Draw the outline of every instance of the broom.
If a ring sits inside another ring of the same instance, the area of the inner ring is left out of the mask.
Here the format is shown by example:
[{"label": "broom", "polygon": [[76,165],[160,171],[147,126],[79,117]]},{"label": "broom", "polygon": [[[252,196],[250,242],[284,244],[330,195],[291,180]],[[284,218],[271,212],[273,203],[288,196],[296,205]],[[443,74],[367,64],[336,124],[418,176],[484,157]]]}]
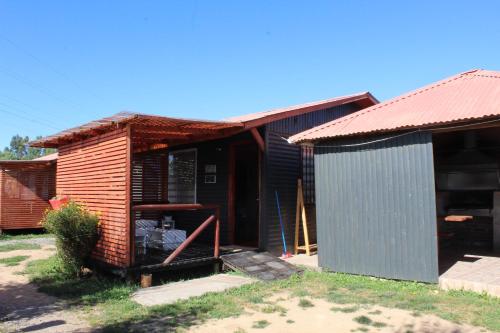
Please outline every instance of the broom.
[{"label": "broom", "polygon": [[281,233],[283,245],[283,249],[282,258],[288,258],[292,257],[291,253],[287,251],[287,247],[285,237],[284,226],[283,224],[281,212],[279,199],[278,192],[279,191],[275,190],[275,194],[278,212],[281,230]]}]

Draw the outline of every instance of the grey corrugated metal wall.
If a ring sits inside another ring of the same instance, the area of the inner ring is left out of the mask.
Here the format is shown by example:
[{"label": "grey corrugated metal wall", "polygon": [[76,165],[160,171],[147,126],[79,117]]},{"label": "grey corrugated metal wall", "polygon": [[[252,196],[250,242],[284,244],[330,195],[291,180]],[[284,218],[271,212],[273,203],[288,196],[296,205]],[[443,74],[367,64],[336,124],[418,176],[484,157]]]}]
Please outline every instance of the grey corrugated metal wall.
[{"label": "grey corrugated metal wall", "polygon": [[[340,106],[326,109],[288,118],[270,123],[265,126],[265,132],[266,150],[263,161],[261,191],[261,213],[260,236],[260,248],[280,255],[283,248],[275,195],[275,189],[279,192],[281,211],[285,227],[286,240],[289,251],[293,251],[293,247],[297,186],[297,180],[300,175],[301,160],[300,147],[289,143],[284,139],[292,135],[313,127],[323,124],[361,109],[355,104],[347,104]],[[313,211],[309,216],[314,217]],[[310,225],[315,222],[310,220]],[[314,225],[310,228],[314,231]]]},{"label": "grey corrugated metal wall", "polygon": [[[336,271],[397,279],[438,282],[438,274],[435,193],[432,137],[430,133],[415,133],[367,145],[351,147],[337,147],[340,145],[363,142],[359,140],[337,140],[318,143],[315,147],[316,203],[319,255],[320,266]],[[375,140],[380,137],[369,137],[367,141]]]}]

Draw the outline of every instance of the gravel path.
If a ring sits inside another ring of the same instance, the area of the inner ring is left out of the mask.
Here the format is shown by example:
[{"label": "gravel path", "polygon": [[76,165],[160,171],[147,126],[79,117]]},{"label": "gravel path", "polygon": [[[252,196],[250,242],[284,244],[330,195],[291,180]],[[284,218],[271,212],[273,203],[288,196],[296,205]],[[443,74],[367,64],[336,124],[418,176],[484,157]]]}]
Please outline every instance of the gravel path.
[{"label": "gravel path", "polygon": [[[27,276],[18,274],[24,270],[28,261],[31,260],[48,258],[54,254],[55,246],[46,244],[54,241],[49,238],[36,238],[38,239],[23,240],[18,242],[27,242],[40,244],[43,249],[35,250],[19,250],[0,253],[0,258],[5,258],[22,255],[30,256],[30,258],[17,266],[7,267],[0,265],[0,332],[52,332],[56,333],[61,332],[90,332],[91,330],[87,322],[79,317],[78,311],[72,311],[68,310],[66,304],[58,299],[37,291],[37,287],[29,282]],[[2,241],[0,244],[6,244],[13,241]]]},{"label": "gravel path", "polygon": [[46,236],[48,237],[39,238],[23,239],[1,240],[0,241],[0,245],[6,245],[11,244],[22,243],[37,244],[41,246],[51,246],[55,245],[55,241],[54,237],[50,236]]}]

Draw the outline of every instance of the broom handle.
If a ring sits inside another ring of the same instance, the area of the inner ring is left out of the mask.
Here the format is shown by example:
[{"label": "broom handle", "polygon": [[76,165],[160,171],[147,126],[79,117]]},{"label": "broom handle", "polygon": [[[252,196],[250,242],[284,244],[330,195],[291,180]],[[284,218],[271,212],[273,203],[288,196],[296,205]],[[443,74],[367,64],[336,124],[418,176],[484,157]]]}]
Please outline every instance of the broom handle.
[{"label": "broom handle", "polygon": [[275,194],[277,205],[279,218],[281,230],[281,234],[283,243],[284,251],[283,253],[285,254],[288,252],[287,250],[285,237],[284,232],[284,228],[282,220],[280,205],[279,200],[278,192],[279,191],[275,190]]}]

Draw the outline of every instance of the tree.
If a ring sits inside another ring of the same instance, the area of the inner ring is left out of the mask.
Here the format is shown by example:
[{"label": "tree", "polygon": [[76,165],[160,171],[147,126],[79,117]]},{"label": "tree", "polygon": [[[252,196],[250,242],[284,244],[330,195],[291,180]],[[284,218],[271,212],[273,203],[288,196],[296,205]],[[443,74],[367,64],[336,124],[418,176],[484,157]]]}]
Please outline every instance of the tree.
[{"label": "tree", "polygon": [[[31,140],[28,136],[23,137],[19,135],[14,135],[11,140],[9,147],[5,147],[3,151],[0,151],[0,160],[31,160],[43,156],[56,152],[56,150],[51,148],[41,148],[29,147],[28,144]],[[40,139],[41,137],[39,136],[35,139]]]}]

